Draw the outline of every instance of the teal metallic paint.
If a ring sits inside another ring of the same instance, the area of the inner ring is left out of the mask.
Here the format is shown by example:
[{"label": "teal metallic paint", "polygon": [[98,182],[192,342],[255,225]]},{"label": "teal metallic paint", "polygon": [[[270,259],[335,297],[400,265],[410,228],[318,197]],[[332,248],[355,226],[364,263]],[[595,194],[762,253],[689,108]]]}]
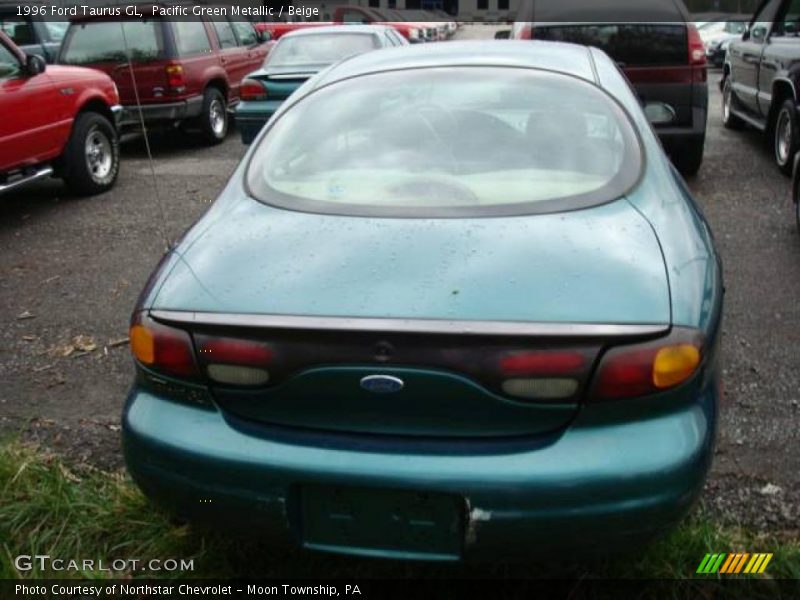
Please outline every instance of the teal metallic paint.
[{"label": "teal metallic paint", "polygon": [[225,219],[215,221],[189,247],[179,246],[182,259],[162,286],[152,308],[220,312],[346,316],[622,323],[670,323],[669,289],[658,242],[649,224],[624,200],[582,211],[525,218],[465,219],[393,219],[346,217],[300,213],[268,207],[237,193],[238,198],[225,205]]},{"label": "teal metallic paint", "polygon": [[[595,77],[627,107],[640,131],[647,159],[641,183],[625,198],[595,208],[561,214],[495,219],[371,219],[302,214],[265,206],[247,197],[242,186],[244,167],[240,166],[214,206],[187,234],[143,293],[138,308],[258,313],[626,323],[668,323],[700,329],[707,342],[700,371],[678,388],[644,398],[599,403],[582,400],[560,430],[466,440],[324,431],[262,424],[238,418],[214,402],[200,406],[169,392],[169,387],[139,379],[129,394],[123,418],[123,442],[129,471],[149,496],[182,515],[289,542],[337,552],[396,558],[449,558],[383,546],[314,545],[304,539],[300,488],[315,485],[452,494],[463,499],[464,536],[459,558],[493,560],[550,555],[559,549],[604,555],[616,549],[627,550],[676,524],[699,494],[711,461],[718,420],[722,294],[721,268],[707,224],[664,155],[635,98],[609,58],[595,51],[593,69],[586,48],[510,42],[478,47],[449,42],[435,48],[373,53],[349,60],[306,85],[279,109],[276,119],[299,96],[328,81],[372,70],[444,63],[530,63],[545,68],[565,67],[590,80]],[[201,386],[196,397],[215,398]]]}]

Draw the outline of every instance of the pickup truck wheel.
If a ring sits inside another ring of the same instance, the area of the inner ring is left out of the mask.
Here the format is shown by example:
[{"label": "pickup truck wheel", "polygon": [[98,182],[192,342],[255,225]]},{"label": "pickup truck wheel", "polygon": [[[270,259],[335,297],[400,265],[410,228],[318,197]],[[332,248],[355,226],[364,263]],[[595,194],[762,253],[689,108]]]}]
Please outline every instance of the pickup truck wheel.
[{"label": "pickup truck wheel", "polygon": [[730,77],[726,77],[723,84],[722,97],[722,120],[724,128],[733,129],[740,129],[744,126],[744,122],[732,112],[731,108],[733,100],[732,95],[732,89],[730,81]]},{"label": "pickup truck wheel", "polygon": [[684,176],[694,176],[698,172],[703,160],[704,146],[704,138],[697,141],[691,141],[682,146],[674,152],[671,157],[673,163],[680,173]]},{"label": "pickup truck wheel", "polygon": [[72,132],[65,148],[62,160],[63,166],[63,178],[72,192],[78,195],[93,195],[107,191],[114,185],[119,171],[120,157],[118,134],[109,120],[101,114],[90,112],[79,113],[74,123]]},{"label": "pickup truck wheel", "polygon": [[775,160],[778,167],[784,174],[791,174],[795,154],[798,150],[798,119],[793,100],[787,99],[782,104],[775,120],[774,133],[774,146]]},{"label": "pickup truck wheel", "polygon": [[204,95],[200,124],[203,137],[207,143],[214,145],[221,143],[225,139],[228,129],[228,122],[227,105],[223,94],[216,88],[207,88]]}]

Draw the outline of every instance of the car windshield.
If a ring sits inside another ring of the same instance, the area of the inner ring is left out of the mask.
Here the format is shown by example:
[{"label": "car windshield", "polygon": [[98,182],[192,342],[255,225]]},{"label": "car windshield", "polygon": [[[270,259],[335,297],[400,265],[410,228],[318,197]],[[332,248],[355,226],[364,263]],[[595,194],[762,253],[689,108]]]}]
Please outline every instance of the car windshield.
[{"label": "car windshield", "polygon": [[282,67],[315,64],[331,64],[348,56],[373,50],[377,47],[375,37],[368,33],[333,33],[321,34],[306,34],[294,37],[283,37],[268,56],[267,62],[268,66]]},{"label": "car windshield", "polygon": [[247,179],[251,192],[263,201],[301,210],[350,214],[414,216],[439,215],[519,214],[563,210],[602,203],[623,195],[638,178],[641,166],[640,143],[627,114],[605,93],[589,83],[570,76],[529,69],[462,67],[406,70],[367,75],[338,82],[311,93],[279,117],[253,155]]},{"label": "car windshield", "polygon": [[160,20],[129,20],[127,21],[100,21],[78,22],[73,24],[65,41],[61,56],[61,62],[76,65],[107,62],[126,62],[126,47],[133,62],[148,62],[160,59],[163,54]]}]

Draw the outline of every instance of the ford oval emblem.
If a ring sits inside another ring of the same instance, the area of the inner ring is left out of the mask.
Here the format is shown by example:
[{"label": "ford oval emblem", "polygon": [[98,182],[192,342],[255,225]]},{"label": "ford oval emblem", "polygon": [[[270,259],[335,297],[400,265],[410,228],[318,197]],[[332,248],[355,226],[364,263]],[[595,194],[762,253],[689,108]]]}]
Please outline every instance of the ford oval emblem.
[{"label": "ford oval emblem", "polygon": [[383,394],[390,393],[394,393],[402,390],[404,386],[404,382],[399,378],[387,375],[372,375],[361,378],[360,383],[362,388],[370,392]]}]

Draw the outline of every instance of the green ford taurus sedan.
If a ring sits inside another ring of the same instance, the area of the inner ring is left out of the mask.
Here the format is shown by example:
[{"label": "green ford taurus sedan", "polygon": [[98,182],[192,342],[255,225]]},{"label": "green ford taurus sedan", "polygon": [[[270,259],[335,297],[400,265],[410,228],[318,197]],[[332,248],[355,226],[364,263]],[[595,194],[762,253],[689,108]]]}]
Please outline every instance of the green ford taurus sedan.
[{"label": "green ford taurus sedan", "polygon": [[605,553],[645,542],[678,522],[697,498],[709,468],[718,420],[722,288],[720,263],[707,222],[660,147],[638,100],[613,62],[599,50],[550,42],[457,42],[376,51],[347,59],[315,77],[288,100],[260,134],[213,206],[162,261],[143,292],[132,317],[131,340],[137,375],[124,409],[124,450],[129,471],[148,496],[188,520],[208,522],[313,549],[359,555],[430,560],[525,558],[558,550]]}]

